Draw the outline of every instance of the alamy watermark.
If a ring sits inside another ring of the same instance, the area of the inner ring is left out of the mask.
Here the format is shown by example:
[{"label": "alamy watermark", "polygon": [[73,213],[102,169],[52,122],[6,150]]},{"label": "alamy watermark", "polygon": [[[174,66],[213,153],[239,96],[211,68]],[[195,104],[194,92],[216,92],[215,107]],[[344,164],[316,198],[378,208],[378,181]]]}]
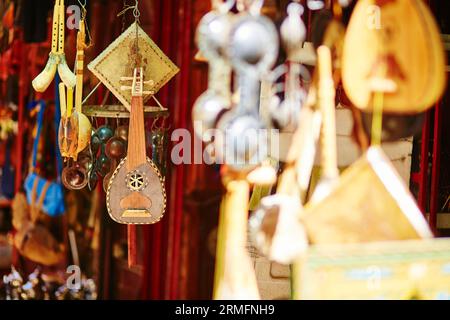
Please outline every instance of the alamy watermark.
[{"label": "alamy watermark", "polygon": [[[202,139],[186,129],[175,129],[171,135],[171,139],[173,146],[170,152],[170,158],[173,164],[177,165],[186,164],[226,164],[234,166],[258,165],[262,159],[269,157],[276,159],[282,159],[282,154],[280,146],[280,140],[284,139],[283,135],[278,129],[264,129],[248,128],[238,132],[231,129],[219,130],[221,129],[209,129],[202,132],[202,137],[207,137],[212,142],[204,144]],[[203,125],[199,122],[194,124],[197,129]],[[292,136],[292,134],[284,134],[287,136]]]},{"label": "alamy watermark", "polygon": [[66,287],[71,290],[79,290],[81,289],[82,279],[82,273],[80,267],[76,265],[69,265],[65,273],[70,274],[67,279],[66,282]]},{"label": "alamy watermark", "polygon": [[66,27],[70,30],[79,29],[79,24],[82,17],[82,9],[77,5],[71,5],[66,8],[67,19],[66,20]]}]

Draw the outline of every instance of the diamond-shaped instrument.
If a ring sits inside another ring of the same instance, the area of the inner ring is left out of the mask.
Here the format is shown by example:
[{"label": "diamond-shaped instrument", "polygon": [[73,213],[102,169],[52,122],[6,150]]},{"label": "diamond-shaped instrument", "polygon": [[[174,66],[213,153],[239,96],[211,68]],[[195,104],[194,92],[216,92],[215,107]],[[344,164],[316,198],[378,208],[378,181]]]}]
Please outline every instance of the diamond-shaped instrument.
[{"label": "diamond-shaped instrument", "polygon": [[[136,38],[136,23],[134,23],[102,52],[99,56],[88,65],[88,69],[115,95],[124,106],[130,111],[131,99],[131,91],[120,91],[121,84],[120,78],[126,76],[132,76],[134,67],[134,46]],[[154,80],[154,85],[150,88],[155,95],[172,77],[174,77],[180,70],[161,50],[144,31],[138,24],[138,37],[139,53],[142,57],[142,65],[144,72],[144,80]],[[143,96],[144,104],[152,95],[148,94]]]}]

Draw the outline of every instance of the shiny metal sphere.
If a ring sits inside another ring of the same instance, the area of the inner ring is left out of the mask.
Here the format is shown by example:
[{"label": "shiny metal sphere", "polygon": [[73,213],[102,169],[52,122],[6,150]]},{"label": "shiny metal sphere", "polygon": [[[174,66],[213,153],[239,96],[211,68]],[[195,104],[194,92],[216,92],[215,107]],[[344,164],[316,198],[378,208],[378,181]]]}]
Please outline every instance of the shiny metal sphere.
[{"label": "shiny metal sphere", "polygon": [[288,7],[288,16],[283,22],[281,26],[281,34],[284,45],[288,51],[297,49],[302,48],[302,44],[306,37],[306,28],[304,23],[301,18],[301,16],[303,13],[303,8],[302,4],[291,2]]},{"label": "shiny metal sphere", "polygon": [[279,46],[278,45],[279,41],[277,31],[274,25],[268,18],[261,16],[256,17],[252,16],[244,16],[236,23],[231,32],[230,41],[229,54],[233,65],[238,72],[247,72],[252,71],[260,75],[268,71],[272,67],[276,60],[278,53]]},{"label": "shiny metal sphere", "polygon": [[267,34],[265,27],[261,24],[256,21],[250,21],[244,24],[243,24],[235,31],[233,39],[233,45],[236,53],[235,57],[244,61],[249,64],[254,65],[260,62],[264,56],[267,51],[267,44],[263,41]]},{"label": "shiny metal sphere", "polygon": [[196,101],[193,107],[192,114],[192,118],[194,125],[194,132],[202,141],[207,142],[211,141],[211,132],[207,131],[215,128],[216,121],[219,115],[225,110],[229,108],[229,101],[224,97],[215,93],[214,91],[209,90],[202,94]]},{"label": "shiny metal sphere", "polygon": [[231,16],[227,14],[221,14],[217,12],[210,12],[202,18],[196,32],[196,41],[199,48],[203,55],[209,60],[213,60],[219,58],[225,58],[229,36],[232,25],[231,20]]},{"label": "shiny metal sphere", "polygon": [[[255,167],[261,163],[267,156],[267,142],[266,137],[262,135],[265,127],[258,117],[252,114],[241,114],[234,117],[232,121],[222,120],[226,123],[225,130],[220,130],[220,134],[216,137],[216,155],[219,160],[236,170],[247,170]],[[219,124],[219,128],[224,127]]]}]

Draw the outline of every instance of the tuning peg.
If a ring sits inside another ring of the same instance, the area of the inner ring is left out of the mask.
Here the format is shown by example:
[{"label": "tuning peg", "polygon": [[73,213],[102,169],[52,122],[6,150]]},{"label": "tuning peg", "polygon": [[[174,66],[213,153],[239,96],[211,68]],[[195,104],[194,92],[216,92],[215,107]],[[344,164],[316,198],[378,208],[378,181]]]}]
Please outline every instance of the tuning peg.
[{"label": "tuning peg", "polygon": [[121,91],[125,91],[130,90],[131,92],[132,88],[131,86],[121,86],[120,89]]},{"label": "tuning peg", "polygon": [[120,77],[120,81],[123,82],[127,81],[131,81],[135,78],[131,77]]}]

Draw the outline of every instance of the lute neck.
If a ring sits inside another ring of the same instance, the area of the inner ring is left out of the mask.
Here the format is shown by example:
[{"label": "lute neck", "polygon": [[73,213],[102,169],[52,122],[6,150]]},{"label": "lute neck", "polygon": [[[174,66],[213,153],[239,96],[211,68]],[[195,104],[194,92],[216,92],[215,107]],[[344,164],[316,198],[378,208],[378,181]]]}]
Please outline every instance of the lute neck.
[{"label": "lute neck", "polygon": [[128,170],[133,170],[143,164],[147,162],[146,147],[145,134],[144,115],[144,111],[143,100],[141,96],[132,96],[129,129],[128,143],[127,162]]}]

